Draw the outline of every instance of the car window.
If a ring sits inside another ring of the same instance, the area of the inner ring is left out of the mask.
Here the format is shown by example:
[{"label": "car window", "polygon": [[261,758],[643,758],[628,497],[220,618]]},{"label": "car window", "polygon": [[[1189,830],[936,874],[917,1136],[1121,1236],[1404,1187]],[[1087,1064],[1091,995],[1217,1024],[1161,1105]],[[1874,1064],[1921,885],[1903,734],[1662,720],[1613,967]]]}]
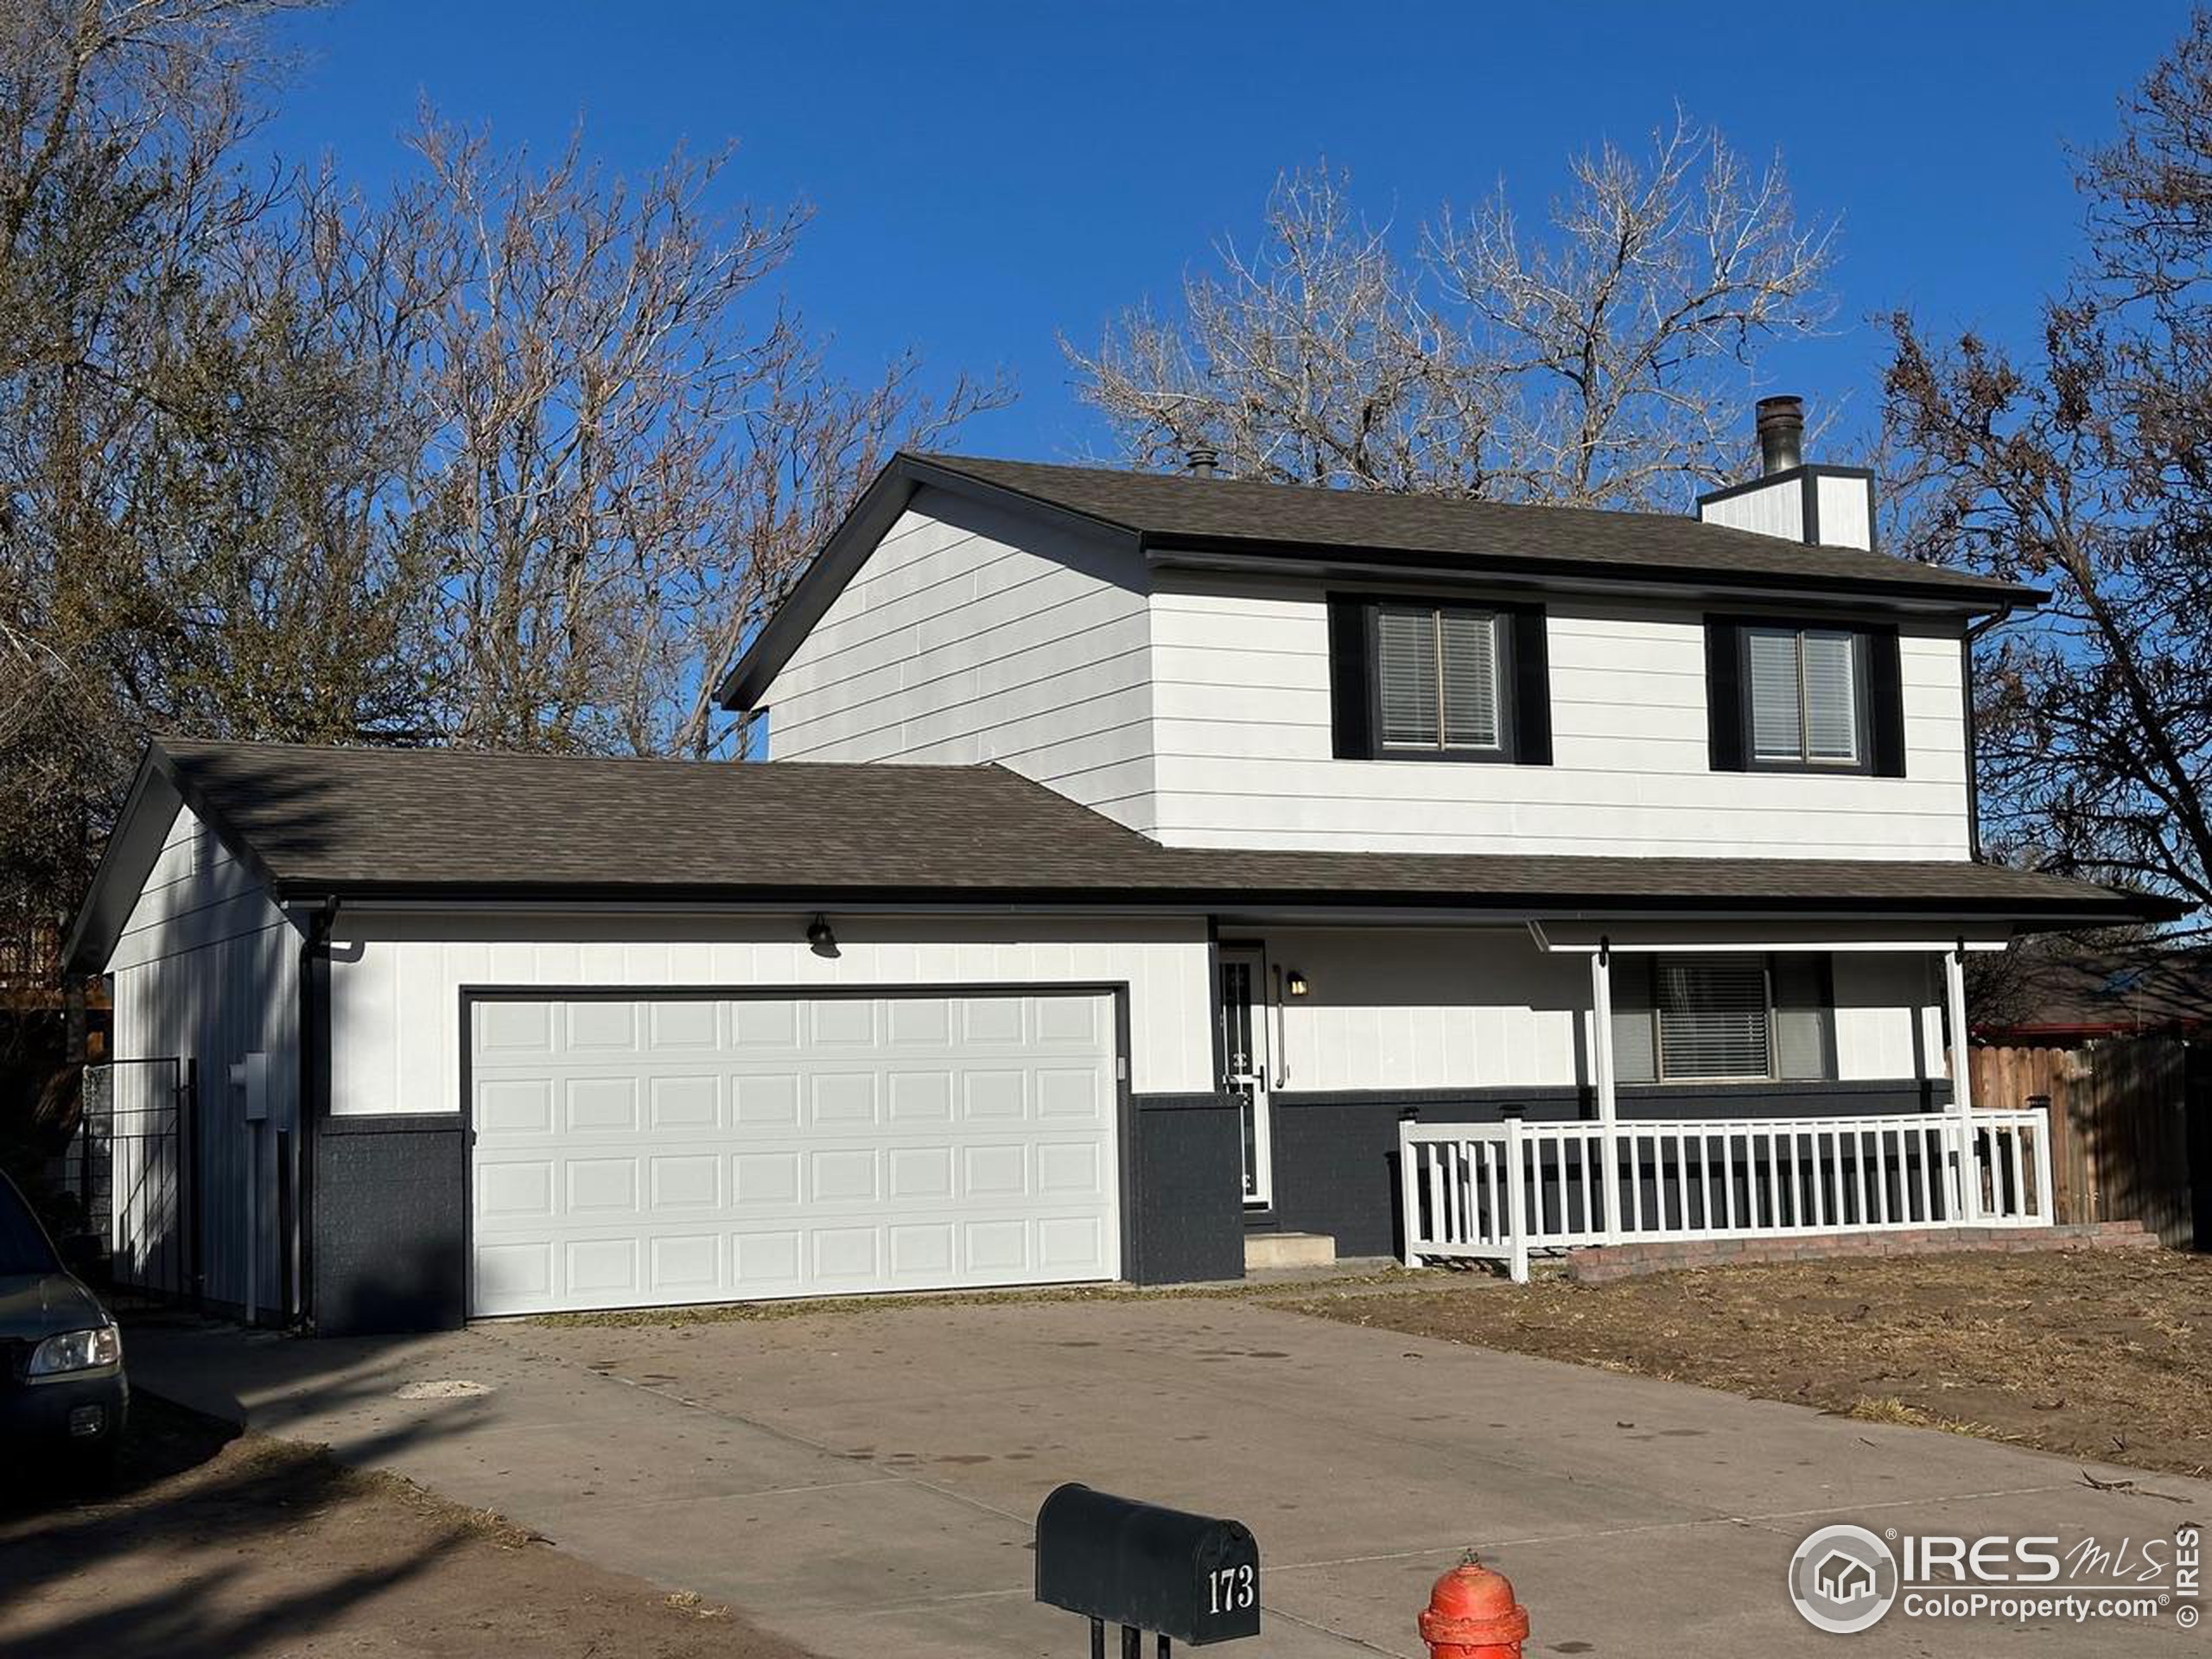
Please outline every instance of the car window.
[{"label": "car window", "polygon": [[15,1186],[5,1176],[0,1176],[0,1275],[33,1274],[41,1275],[59,1271],[59,1265],[45,1233]]}]

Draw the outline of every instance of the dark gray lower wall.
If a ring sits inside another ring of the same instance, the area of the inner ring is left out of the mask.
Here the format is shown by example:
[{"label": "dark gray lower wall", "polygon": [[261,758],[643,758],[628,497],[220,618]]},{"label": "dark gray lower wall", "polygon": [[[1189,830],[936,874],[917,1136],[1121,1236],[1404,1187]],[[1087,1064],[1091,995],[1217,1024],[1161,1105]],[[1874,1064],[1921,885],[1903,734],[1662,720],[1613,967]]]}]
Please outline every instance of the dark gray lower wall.
[{"label": "dark gray lower wall", "polygon": [[1133,1096],[1131,1212],[1128,1278],[1139,1284],[1160,1284],[1242,1278],[1243,1272],[1243,1163],[1238,1116],[1227,1098],[1214,1095],[1164,1096]]},{"label": "dark gray lower wall", "polygon": [[457,1115],[324,1119],[316,1130],[312,1306],[318,1334],[346,1335],[455,1328],[466,1320],[467,1180],[464,1128]]},{"label": "dark gray lower wall", "polygon": [[[1397,1206],[1397,1122],[1407,1114],[1433,1121],[1501,1122],[1508,1106],[1518,1106],[1529,1122],[1572,1121],[1597,1116],[1592,1090],[1567,1085],[1531,1089],[1282,1093],[1273,1096],[1274,1222],[1283,1230],[1333,1235],[1339,1256],[1395,1255],[1402,1249]],[[1909,1113],[1942,1109],[1950,1098],[1947,1082],[1892,1081],[1701,1085],[1694,1090],[1651,1085],[1623,1085],[1616,1094],[1621,1119],[1787,1117],[1838,1113]]]}]

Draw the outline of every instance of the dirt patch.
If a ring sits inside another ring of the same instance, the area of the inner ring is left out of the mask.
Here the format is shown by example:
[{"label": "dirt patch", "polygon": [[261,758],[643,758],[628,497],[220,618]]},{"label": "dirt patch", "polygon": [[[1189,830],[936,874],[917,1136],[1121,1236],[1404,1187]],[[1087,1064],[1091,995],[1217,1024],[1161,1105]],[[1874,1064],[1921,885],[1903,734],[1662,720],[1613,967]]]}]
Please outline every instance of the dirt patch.
[{"label": "dirt patch", "polygon": [[529,1316],[528,1324],[561,1329],[652,1328],[857,1315],[918,1306],[954,1306],[1205,1300],[1265,1300],[1288,1295],[1356,1291],[1364,1294],[1421,1287],[1435,1275],[1391,1266],[1356,1265],[1347,1268],[1258,1275],[1248,1281],[1160,1287],[1141,1287],[1116,1283],[909,1294],[894,1294],[619,1309]]},{"label": "dirt patch", "polygon": [[2202,1477],[2212,1471],[2212,1258],[2177,1253],[2132,1251],[1944,1255],[1699,1269],[1592,1287],[1554,1281],[1517,1288],[1480,1281],[1433,1293],[1289,1298],[1279,1304],[1322,1317],[1800,1403],[1867,1419],[1943,1428],[2075,1456]]},{"label": "dirt patch", "polygon": [[0,1525],[0,1652],[250,1656],[327,1651],[355,1656],[473,1656],[501,1651],[562,1659],[617,1654],[662,1659],[798,1659],[804,1650],[755,1630],[727,1610],[692,1594],[604,1571],[563,1554],[493,1514],[460,1508],[393,1475],[347,1470],[315,1446],[245,1434],[142,1395],[113,1480],[41,1504],[13,1481]]}]

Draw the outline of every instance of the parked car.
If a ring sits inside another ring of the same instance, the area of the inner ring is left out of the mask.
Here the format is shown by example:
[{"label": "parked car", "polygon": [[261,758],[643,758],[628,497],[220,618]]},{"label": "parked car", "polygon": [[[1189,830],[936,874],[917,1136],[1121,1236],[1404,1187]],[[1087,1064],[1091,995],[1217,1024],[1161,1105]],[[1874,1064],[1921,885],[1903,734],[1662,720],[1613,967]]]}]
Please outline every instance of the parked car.
[{"label": "parked car", "polygon": [[111,1455],[126,1421],[129,1394],[119,1327],[91,1289],[69,1271],[29,1204],[8,1177],[0,1173],[0,1446],[12,1454],[48,1452],[85,1463]]}]

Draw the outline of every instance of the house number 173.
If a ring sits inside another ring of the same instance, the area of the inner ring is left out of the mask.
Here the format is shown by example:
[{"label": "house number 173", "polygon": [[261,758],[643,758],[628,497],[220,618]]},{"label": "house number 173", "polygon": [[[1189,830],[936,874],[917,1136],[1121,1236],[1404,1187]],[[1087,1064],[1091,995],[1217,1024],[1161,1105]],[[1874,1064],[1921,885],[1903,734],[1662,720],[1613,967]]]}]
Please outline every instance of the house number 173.
[{"label": "house number 173", "polygon": [[1209,1575],[1211,1601],[1211,1612],[1217,1615],[1228,1611],[1248,1610],[1253,1606],[1255,1596],[1255,1573],[1253,1566],[1248,1564],[1214,1571]]}]

